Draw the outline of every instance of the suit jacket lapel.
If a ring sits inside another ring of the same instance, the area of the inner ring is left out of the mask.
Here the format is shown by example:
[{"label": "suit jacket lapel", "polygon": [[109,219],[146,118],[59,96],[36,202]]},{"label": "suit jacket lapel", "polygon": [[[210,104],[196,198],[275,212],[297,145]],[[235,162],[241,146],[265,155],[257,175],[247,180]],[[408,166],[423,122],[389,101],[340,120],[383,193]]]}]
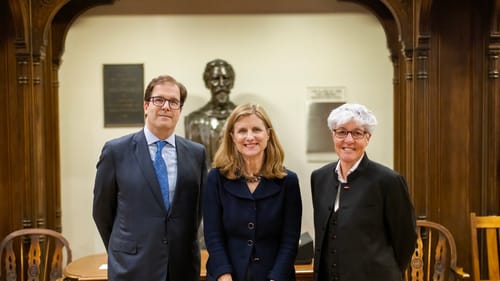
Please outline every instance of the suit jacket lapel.
[{"label": "suit jacket lapel", "polygon": [[140,168],[141,169],[148,184],[147,184],[149,188],[154,195],[154,197],[158,204],[159,204],[166,210],[163,202],[163,198],[159,184],[154,169],[149,150],[147,142],[143,131],[142,130],[136,133],[132,139],[132,148]]},{"label": "suit jacket lapel", "polygon": [[278,193],[282,190],[283,183],[285,179],[279,180],[272,180],[262,179],[262,180],[259,187],[254,191],[253,196],[256,200],[257,200],[272,196]]},{"label": "suit jacket lapel", "polygon": [[190,176],[189,172],[183,164],[183,157],[189,157],[190,153],[183,139],[176,136],[175,139],[175,143],[177,158],[177,181],[175,190],[175,194],[173,200],[170,210],[173,211],[176,204],[177,200],[182,192],[184,192],[182,186],[184,186],[184,179]]},{"label": "suit jacket lapel", "polygon": [[230,180],[226,181],[223,181],[223,185],[222,188],[223,188],[229,193],[234,196],[239,198],[252,200],[253,198],[250,192],[246,186],[242,181],[236,180]]}]

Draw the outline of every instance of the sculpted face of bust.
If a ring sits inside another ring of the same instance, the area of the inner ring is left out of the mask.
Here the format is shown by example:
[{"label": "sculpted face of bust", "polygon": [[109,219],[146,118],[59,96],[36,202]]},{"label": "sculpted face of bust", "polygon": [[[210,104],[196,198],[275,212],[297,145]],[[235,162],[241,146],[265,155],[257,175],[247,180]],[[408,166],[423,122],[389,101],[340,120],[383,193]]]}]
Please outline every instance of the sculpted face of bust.
[{"label": "sculpted face of bust", "polygon": [[212,100],[219,104],[224,104],[229,102],[229,95],[232,88],[234,84],[234,80],[235,76],[232,67],[226,62],[222,60],[218,59],[208,63],[205,70],[204,77],[205,85],[210,91],[212,95]]}]

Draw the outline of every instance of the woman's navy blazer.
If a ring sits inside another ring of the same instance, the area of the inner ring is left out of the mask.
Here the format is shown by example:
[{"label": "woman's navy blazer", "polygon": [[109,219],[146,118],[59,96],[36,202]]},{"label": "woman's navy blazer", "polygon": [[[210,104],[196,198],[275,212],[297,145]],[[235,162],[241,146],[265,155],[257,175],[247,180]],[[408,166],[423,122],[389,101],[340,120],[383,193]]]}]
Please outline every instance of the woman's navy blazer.
[{"label": "woman's navy blazer", "polygon": [[267,280],[286,281],[295,280],[294,262],[296,257],[301,228],[302,205],[298,177],[294,172],[287,170],[287,176],[282,179],[262,179],[253,193],[250,192],[244,179],[229,180],[220,174],[219,169],[212,169],[208,175],[205,190],[203,207],[204,215],[204,228],[205,240],[209,256],[206,267],[207,271],[207,281],[214,280],[224,273],[231,273],[234,281],[244,281],[247,269],[250,264],[256,281]]}]

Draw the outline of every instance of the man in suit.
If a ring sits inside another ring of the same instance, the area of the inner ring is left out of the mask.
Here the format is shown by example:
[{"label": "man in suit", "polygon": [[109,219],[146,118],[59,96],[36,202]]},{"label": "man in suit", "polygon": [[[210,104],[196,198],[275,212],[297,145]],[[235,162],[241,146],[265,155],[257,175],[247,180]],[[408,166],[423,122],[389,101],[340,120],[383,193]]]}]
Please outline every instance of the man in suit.
[{"label": "man in suit", "polygon": [[[175,135],[174,131],[187,96],[186,88],[171,76],[159,76],[151,81],[145,90],[144,99],[145,127],[138,132],[106,142],[98,162],[94,188],[93,217],[108,253],[108,280],[115,281],[147,280],[152,281],[198,281],[200,274],[200,252],[197,240],[197,232],[201,219],[202,188],[204,184],[207,171],[205,150],[203,146]],[[157,143],[164,143],[160,147]]]}]

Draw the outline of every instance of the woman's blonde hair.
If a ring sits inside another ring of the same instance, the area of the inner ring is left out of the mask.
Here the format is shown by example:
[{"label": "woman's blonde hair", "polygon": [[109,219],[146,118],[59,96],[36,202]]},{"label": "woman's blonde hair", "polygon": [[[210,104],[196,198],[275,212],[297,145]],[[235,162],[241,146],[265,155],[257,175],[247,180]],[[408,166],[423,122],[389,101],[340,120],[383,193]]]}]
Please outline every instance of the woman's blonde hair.
[{"label": "woman's blonde hair", "polygon": [[269,138],[267,146],[264,152],[264,161],[259,175],[266,178],[282,178],[286,176],[286,172],[283,165],[284,159],[284,151],[273,129],[270,119],[265,111],[260,105],[254,104],[243,104],[236,107],[229,116],[226,122],[224,132],[221,143],[214,157],[213,166],[219,169],[223,175],[229,179],[236,179],[240,177],[250,177],[245,168],[245,163],[241,155],[237,149],[232,139],[232,135],[235,124],[240,118],[254,114],[263,121],[269,134]]}]

